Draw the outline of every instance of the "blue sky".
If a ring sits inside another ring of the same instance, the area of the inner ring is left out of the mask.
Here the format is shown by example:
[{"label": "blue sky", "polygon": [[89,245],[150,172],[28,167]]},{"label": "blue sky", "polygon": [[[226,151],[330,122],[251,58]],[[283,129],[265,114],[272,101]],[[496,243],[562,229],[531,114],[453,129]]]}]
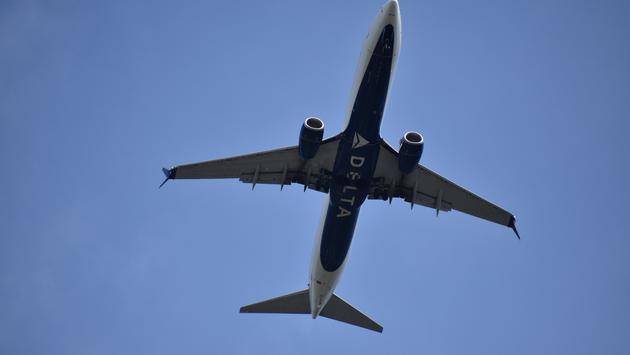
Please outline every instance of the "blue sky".
[{"label": "blue sky", "polygon": [[425,138],[423,164],[517,214],[521,242],[508,229],[452,211],[436,218],[433,210],[368,200],[362,209],[347,268],[336,292],[385,326],[383,335],[324,319],[287,315],[239,315],[239,306],[304,288],[323,195],[296,187],[258,186],[255,191],[236,181],[175,181],[158,191],[162,167],[296,144],[302,118],[310,114],[324,118],[328,136],[340,131],[362,40],[382,1],[211,1],[95,2],[1,1],[0,6],[0,199],[0,354],[233,354],[410,353],[449,354],[627,354],[630,350],[629,142],[630,82],[630,8],[626,1],[401,1],[403,39],[401,55],[382,127],[382,137],[393,143],[407,130],[420,130]]}]

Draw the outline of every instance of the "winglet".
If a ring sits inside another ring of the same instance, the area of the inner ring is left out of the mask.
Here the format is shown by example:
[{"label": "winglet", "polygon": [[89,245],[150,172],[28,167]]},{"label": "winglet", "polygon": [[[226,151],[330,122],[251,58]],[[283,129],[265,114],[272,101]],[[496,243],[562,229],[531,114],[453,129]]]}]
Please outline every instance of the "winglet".
[{"label": "winglet", "polygon": [[519,240],[520,240],[520,236],[516,228],[515,223],[515,216],[512,216],[508,225],[508,227],[512,228],[516,235]]},{"label": "winglet", "polygon": [[176,178],[175,177],[176,168],[166,169],[167,168],[162,168],[162,170],[166,178],[165,179],[160,185],[159,188],[161,188],[168,180]]}]

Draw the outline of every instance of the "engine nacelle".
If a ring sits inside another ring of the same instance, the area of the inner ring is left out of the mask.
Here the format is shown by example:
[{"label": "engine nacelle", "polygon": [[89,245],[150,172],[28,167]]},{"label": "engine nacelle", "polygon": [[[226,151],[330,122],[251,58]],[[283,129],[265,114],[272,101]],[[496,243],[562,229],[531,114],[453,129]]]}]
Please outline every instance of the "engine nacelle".
[{"label": "engine nacelle", "polygon": [[316,154],[322,141],[324,132],[324,125],[323,121],[316,117],[308,117],[304,122],[301,129],[299,139],[299,156],[307,160],[313,158]]},{"label": "engine nacelle", "polygon": [[403,135],[403,137],[400,141],[399,158],[399,170],[406,174],[412,172],[420,160],[423,150],[423,145],[424,141],[421,133],[410,131]]}]

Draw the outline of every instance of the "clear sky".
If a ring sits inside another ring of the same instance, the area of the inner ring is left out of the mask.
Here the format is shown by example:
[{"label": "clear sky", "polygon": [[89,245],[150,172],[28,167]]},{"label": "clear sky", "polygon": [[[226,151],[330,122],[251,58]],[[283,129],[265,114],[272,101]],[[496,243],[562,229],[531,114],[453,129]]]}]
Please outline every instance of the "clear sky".
[{"label": "clear sky", "polygon": [[397,202],[368,201],[362,209],[348,264],[336,293],[385,326],[382,335],[334,321],[295,315],[240,315],[237,310],[243,305],[305,288],[314,239],[324,195],[296,187],[257,186],[255,191],[237,181],[175,181],[158,191],[162,167],[296,144],[300,125],[307,114],[324,118],[328,137],[340,131],[362,41],[383,0],[313,1],[5,1],[0,1],[0,327],[0,354],[321,354],[330,353],[507,354],[630,354],[630,248],[629,217],[630,7],[628,1],[401,1],[403,36],[401,55],[382,127],[383,138],[395,143],[405,130],[419,130],[426,137],[423,164],[517,214],[521,242],[506,228],[455,212],[441,214]]}]

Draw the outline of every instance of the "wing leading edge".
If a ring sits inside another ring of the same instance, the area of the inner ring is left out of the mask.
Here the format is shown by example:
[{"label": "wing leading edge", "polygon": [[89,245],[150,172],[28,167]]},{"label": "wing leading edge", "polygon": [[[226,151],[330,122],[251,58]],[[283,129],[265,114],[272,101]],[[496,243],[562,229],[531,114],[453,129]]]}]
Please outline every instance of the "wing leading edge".
[{"label": "wing leading edge", "polygon": [[461,187],[420,164],[410,174],[403,174],[398,168],[398,153],[385,141],[381,139],[381,147],[373,182],[370,193],[370,199],[391,199],[395,197],[403,199],[411,204],[411,208],[416,204],[435,209],[437,212],[455,210],[512,228],[519,240],[520,236],[515,225],[515,216],[504,209]]}]

